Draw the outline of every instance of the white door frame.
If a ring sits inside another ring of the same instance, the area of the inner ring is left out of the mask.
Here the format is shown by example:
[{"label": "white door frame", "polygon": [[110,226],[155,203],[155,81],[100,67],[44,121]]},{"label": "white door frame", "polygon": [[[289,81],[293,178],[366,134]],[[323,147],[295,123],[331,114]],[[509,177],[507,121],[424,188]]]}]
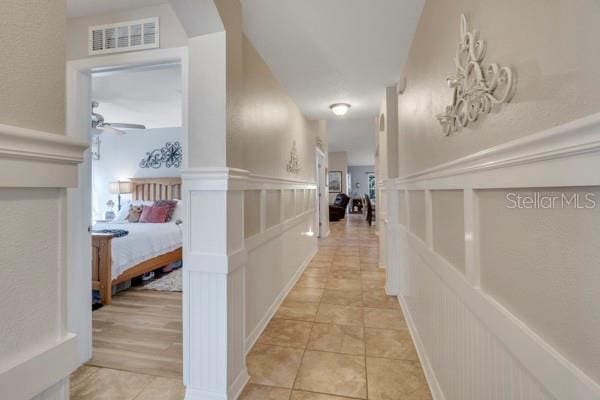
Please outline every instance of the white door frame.
[{"label": "white door frame", "polygon": [[[67,228],[67,329],[77,335],[77,341],[79,361],[83,363],[90,359],[92,354],[91,267],[91,242],[88,230],[91,220],[91,164],[88,151],[88,159],[78,169],[79,186],[75,189],[68,189],[67,198],[68,221]],[[104,56],[97,56],[78,60],[68,61],[66,65],[66,80],[67,84],[66,101],[66,117],[67,135],[90,142],[91,106],[91,74],[94,72],[176,62],[181,63],[182,77],[182,122],[184,161],[184,168],[187,167],[188,153],[188,47],[178,47]]]},{"label": "white door frame", "polygon": [[317,189],[316,193],[317,211],[317,217],[318,237],[323,238],[329,236],[328,221],[328,215],[326,207],[328,207],[328,196],[326,184],[325,168],[326,158],[325,153],[320,149],[316,147],[316,171]]}]

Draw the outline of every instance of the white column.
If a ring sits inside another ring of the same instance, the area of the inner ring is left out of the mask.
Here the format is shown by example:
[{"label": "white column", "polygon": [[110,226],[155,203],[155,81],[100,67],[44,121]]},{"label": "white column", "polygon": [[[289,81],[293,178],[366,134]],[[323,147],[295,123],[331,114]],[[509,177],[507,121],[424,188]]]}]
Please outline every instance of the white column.
[{"label": "white column", "polygon": [[387,231],[385,236],[386,244],[385,248],[387,252],[386,287],[385,287],[387,295],[398,295],[400,282],[399,269],[400,267],[399,262],[400,254],[398,253],[399,243],[398,231],[399,219],[399,212],[398,191],[394,188],[386,187],[393,182],[387,182],[384,194],[387,199],[387,214],[386,227]]},{"label": "white column", "polygon": [[244,245],[244,186],[248,175],[247,171],[224,168],[197,168],[185,170],[182,174],[184,206],[187,214],[185,220],[189,222],[184,227],[184,289],[183,293],[184,331],[184,380],[186,387],[186,400],[235,400],[249,379],[245,364],[244,340],[245,336],[244,327],[245,267],[247,255]]}]

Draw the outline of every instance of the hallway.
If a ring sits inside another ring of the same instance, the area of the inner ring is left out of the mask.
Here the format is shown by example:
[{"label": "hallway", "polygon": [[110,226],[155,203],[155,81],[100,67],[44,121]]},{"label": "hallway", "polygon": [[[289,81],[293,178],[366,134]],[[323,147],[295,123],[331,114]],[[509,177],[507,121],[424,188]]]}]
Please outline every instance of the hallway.
[{"label": "hallway", "polygon": [[378,268],[378,241],[374,227],[369,227],[361,215],[348,215],[345,220],[331,224],[331,235],[319,243],[319,251],[248,355],[247,364],[251,380],[241,396],[243,400],[335,400],[347,399],[425,400],[431,397],[397,299],[387,296],[384,291],[385,271]]}]

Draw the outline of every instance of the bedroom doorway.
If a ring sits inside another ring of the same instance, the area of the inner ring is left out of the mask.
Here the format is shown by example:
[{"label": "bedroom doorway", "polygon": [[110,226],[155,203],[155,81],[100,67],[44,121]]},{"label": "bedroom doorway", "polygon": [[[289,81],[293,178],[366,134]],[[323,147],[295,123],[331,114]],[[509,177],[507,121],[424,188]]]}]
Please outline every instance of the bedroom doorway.
[{"label": "bedroom doorway", "polygon": [[[181,280],[183,207],[181,203],[181,170],[186,164],[187,118],[187,48],[175,48],[84,59],[67,63],[67,129],[70,135],[85,139],[91,144],[88,158],[78,171],[79,188],[68,190],[66,202],[69,210],[66,251],[68,270],[66,287],[68,294],[68,326],[78,337],[78,359],[85,364],[86,373],[114,370],[120,373],[172,379],[183,392],[182,317]],[[73,392],[71,398],[85,398],[85,393]],[[98,309],[92,313],[93,302]]]}]

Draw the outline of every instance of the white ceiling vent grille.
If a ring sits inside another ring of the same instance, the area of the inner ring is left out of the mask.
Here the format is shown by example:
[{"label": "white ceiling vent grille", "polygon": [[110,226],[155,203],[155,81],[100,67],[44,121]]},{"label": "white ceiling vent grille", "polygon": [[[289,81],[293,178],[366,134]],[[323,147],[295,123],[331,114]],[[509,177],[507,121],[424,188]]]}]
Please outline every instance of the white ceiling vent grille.
[{"label": "white ceiling vent grille", "polygon": [[159,17],[123,22],[109,25],[95,26],[89,28],[89,54],[94,55],[157,48],[159,47]]}]

